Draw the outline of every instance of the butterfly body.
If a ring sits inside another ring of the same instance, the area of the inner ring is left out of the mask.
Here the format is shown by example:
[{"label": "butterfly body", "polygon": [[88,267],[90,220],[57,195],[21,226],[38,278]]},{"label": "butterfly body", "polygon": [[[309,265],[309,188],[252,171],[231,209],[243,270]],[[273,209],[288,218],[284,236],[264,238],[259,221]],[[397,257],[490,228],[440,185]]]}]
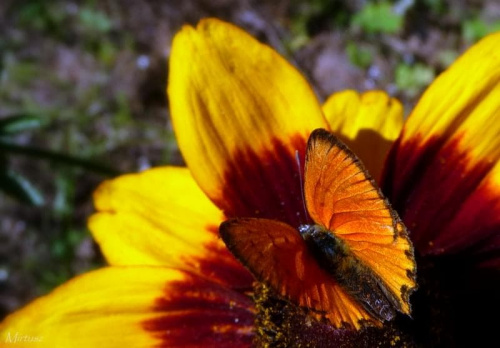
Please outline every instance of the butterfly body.
[{"label": "butterfly body", "polygon": [[330,231],[319,225],[303,225],[299,226],[299,231],[307,246],[311,252],[316,258],[320,266],[334,277],[339,284],[345,289],[347,293],[353,297],[362,304],[365,310],[381,321],[385,320],[388,321],[393,319],[396,313],[397,303],[395,298],[373,272],[352,254],[348,245]]}]

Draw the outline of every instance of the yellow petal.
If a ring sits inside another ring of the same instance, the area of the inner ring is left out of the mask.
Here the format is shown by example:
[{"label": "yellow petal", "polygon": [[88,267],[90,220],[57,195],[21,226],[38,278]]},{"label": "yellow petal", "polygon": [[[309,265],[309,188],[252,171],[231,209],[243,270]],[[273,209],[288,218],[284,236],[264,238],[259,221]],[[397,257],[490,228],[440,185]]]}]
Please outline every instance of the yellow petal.
[{"label": "yellow petal", "polygon": [[207,276],[233,286],[249,286],[252,280],[248,272],[234,259],[218,236],[218,226],[224,219],[222,212],[208,199],[197,185],[186,168],[172,167],[160,167],[137,174],[129,174],[102,183],[94,194],[95,205],[98,212],[89,218],[89,227],[109,263],[113,265],[140,265],[169,266],[191,271]]},{"label": "yellow petal", "polygon": [[[110,267],[88,273],[73,279],[6,318],[0,325],[0,340],[8,346],[20,347],[127,347],[188,346],[193,343],[211,344],[225,338],[235,343],[243,343],[251,340],[251,331],[249,327],[253,324],[253,315],[250,301],[244,296],[182,271],[155,267]],[[200,320],[191,322],[191,326],[181,325],[192,318],[194,314]],[[193,335],[193,330],[198,330],[200,340],[196,342],[197,335]],[[221,332],[220,327],[224,323],[225,332]],[[203,342],[202,332],[206,335]]]},{"label": "yellow petal", "polygon": [[[406,225],[412,233],[414,244],[421,254],[452,254],[470,252],[478,255],[467,258],[471,263],[477,258],[485,259],[498,254],[498,242],[493,242],[500,228],[500,191],[498,187],[498,163],[500,152],[500,32],[485,38],[468,50],[428,88],[405,124],[401,136],[391,150],[383,180],[383,187],[391,202],[402,216]],[[486,245],[492,246],[483,254],[478,253]]]},{"label": "yellow petal", "polygon": [[260,43],[240,29],[230,24],[214,19],[204,19],[194,28],[186,26],[175,36],[170,59],[168,93],[173,124],[181,151],[196,180],[207,194],[224,210],[231,209],[225,204],[224,191],[232,189],[234,184],[227,181],[228,171],[239,171],[236,151],[258,153],[273,152],[276,144],[283,144],[287,152],[292,158],[296,149],[303,151],[309,133],[316,128],[327,128],[318,100],[303,77],[277,53],[269,47]]},{"label": "yellow petal", "polygon": [[485,38],[471,48],[463,55],[447,70],[436,79],[426,91],[405,124],[401,146],[419,136],[421,146],[437,138],[447,139],[448,143],[458,141],[460,149],[468,152],[471,156],[471,167],[479,160],[498,160],[500,153],[500,33],[496,33]]},{"label": "yellow petal", "polygon": [[330,125],[331,130],[350,147],[353,152],[360,158],[372,177],[379,181],[384,161],[392,144],[399,135],[403,124],[403,107],[397,99],[392,98],[382,91],[370,91],[360,94],[355,91],[349,90],[332,94],[323,105],[323,111]]}]

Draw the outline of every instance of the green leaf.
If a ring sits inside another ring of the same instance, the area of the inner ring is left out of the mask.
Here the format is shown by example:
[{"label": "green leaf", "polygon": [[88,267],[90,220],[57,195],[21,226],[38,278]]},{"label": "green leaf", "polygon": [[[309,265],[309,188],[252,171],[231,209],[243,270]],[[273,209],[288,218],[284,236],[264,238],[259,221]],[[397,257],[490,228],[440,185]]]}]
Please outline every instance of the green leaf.
[{"label": "green leaf", "polygon": [[372,62],[373,58],[372,54],[370,50],[362,47],[353,42],[349,42],[346,47],[346,52],[348,56],[351,63],[359,67],[364,68],[369,67]]},{"label": "green leaf", "polygon": [[0,119],[0,135],[8,135],[17,133],[29,130],[37,129],[41,127],[44,123],[40,117],[29,115],[13,115]]},{"label": "green leaf", "polygon": [[53,151],[41,149],[36,147],[24,146],[0,141],[0,153],[9,154],[17,154],[38,159],[44,159],[53,162],[65,165],[81,167],[88,170],[110,176],[116,176],[121,173],[117,170],[96,162]]},{"label": "green leaf", "polygon": [[8,170],[0,173],[0,190],[21,202],[30,204],[36,206],[40,206],[44,204],[44,199],[41,193],[25,178],[19,174]]},{"label": "green leaf", "polygon": [[396,33],[401,30],[403,22],[403,16],[394,12],[391,4],[385,1],[377,3],[369,2],[357,13],[353,16],[352,25],[359,27],[368,34],[381,33]]},{"label": "green leaf", "polygon": [[54,213],[62,217],[69,215],[72,211],[72,205],[71,203],[74,197],[74,189],[76,184],[69,173],[59,172],[58,173],[55,178],[56,193],[53,202],[53,209]]},{"label": "green leaf", "polygon": [[434,70],[430,67],[419,63],[412,65],[402,63],[397,66],[395,74],[395,80],[397,87],[401,90],[405,91],[409,96],[413,97],[420,93],[422,89],[432,82],[435,76]]},{"label": "green leaf", "polygon": [[424,0],[424,2],[429,8],[432,13],[437,14],[443,14],[446,10],[446,5],[444,1],[442,0]]},{"label": "green leaf", "polygon": [[462,35],[464,39],[468,42],[472,43],[477,41],[483,37],[493,32],[500,30],[500,21],[496,21],[491,23],[486,22],[477,17],[467,20],[465,20],[462,25]]},{"label": "green leaf", "polygon": [[104,13],[93,9],[87,8],[83,8],[79,13],[79,17],[80,23],[84,28],[92,32],[102,33],[103,34],[109,32],[112,28],[112,23],[108,16]]}]

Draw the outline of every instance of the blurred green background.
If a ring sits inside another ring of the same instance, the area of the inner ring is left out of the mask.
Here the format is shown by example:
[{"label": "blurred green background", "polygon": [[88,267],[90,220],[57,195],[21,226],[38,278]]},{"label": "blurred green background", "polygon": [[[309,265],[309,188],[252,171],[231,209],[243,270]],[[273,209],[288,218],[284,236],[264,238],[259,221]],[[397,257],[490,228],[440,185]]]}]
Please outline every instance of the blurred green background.
[{"label": "blurred green background", "polygon": [[500,3],[496,0],[473,1],[431,0],[370,1],[300,0],[262,1],[240,0],[178,0],[174,1],[90,0],[73,1],[3,0],[0,7],[0,316],[7,314],[33,298],[47,292],[76,274],[101,266],[104,262],[85,225],[86,218],[92,213],[92,192],[101,181],[124,172],[132,172],[163,164],[183,164],[170,123],[165,93],[170,42],[176,31],[185,23],[195,24],[201,17],[214,16],[236,23],[283,54],[305,74],[322,100],[332,92],[348,88],[360,90],[383,89],[402,100],[408,112],[424,88],[467,47],[488,33],[500,29]]}]

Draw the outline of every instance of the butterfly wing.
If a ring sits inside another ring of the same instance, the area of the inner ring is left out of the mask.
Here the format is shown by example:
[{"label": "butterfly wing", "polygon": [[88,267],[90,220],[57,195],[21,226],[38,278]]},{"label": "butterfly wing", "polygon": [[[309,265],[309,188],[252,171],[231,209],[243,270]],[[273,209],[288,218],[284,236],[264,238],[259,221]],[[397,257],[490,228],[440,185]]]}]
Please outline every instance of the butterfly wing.
[{"label": "butterfly wing", "polygon": [[398,216],[391,208],[376,185],[355,155],[339,140],[326,130],[317,129],[310,136],[306,154],[304,192],[308,212],[315,222],[324,226],[347,244],[354,255],[378,276],[399,304],[398,310],[406,314],[410,314],[409,295],[416,287],[415,274],[416,269],[412,246],[405,228]]},{"label": "butterfly wing", "polygon": [[254,275],[261,282],[268,284],[280,295],[303,307],[310,309],[318,316],[326,317],[337,329],[347,325],[358,329],[363,321],[377,324],[361,305],[350,297],[335,281],[331,275],[321,268],[297,230],[287,224],[273,220],[250,218],[231,219],[221,224],[220,235],[230,250]]}]

